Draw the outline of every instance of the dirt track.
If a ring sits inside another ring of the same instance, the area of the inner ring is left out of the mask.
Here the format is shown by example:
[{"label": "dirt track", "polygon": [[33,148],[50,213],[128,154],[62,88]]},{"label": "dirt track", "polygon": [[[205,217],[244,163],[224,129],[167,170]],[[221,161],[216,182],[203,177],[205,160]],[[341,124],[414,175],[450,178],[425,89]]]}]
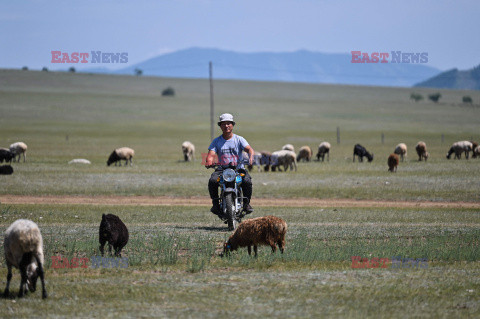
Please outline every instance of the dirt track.
[{"label": "dirt track", "polygon": [[[5,204],[61,204],[72,205],[76,204],[97,205],[127,205],[150,206],[210,206],[211,202],[209,198],[205,197],[192,197],[188,198],[174,197],[125,196],[34,196],[12,195],[0,195],[0,203]],[[480,202],[439,202],[417,201],[386,201],[341,199],[287,198],[256,198],[252,200],[252,206],[270,206],[277,207],[281,206],[292,207],[395,207],[404,208],[408,207],[443,208],[480,208]]]}]

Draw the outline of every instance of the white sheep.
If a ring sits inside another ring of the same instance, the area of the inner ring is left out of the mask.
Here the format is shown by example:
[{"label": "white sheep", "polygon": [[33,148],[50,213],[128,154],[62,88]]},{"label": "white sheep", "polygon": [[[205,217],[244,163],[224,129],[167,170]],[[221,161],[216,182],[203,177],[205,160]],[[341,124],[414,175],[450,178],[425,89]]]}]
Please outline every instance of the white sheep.
[{"label": "white sheep", "polygon": [[396,154],[400,156],[402,163],[404,160],[404,156],[406,159],[407,155],[407,147],[405,143],[400,143],[395,147],[394,154]]},{"label": "white sheep", "polygon": [[43,240],[38,226],[32,221],[24,219],[20,219],[12,223],[5,232],[4,247],[6,262],[8,270],[7,279],[7,284],[4,293],[5,298],[9,296],[9,287],[12,276],[12,266],[20,270],[21,276],[21,282],[18,297],[21,297],[28,292],[27,288],[33,293],[36,289],[37,278],[40,277],[42,285],[42,298],[47,298],[47,294],[44,279],[44,271],[43,267],[44,263],[43,244]]},{"label": "white sheep", "polygon": [[273,152],[271,158],[272,167],[272,171],[275,171],[276,167],[279,167],[279,171],[281,171],[279,166],[283,165],[285,172],[289,166],[292,171],[294,167],[296,172],[297,170],[296,155],[293,151],[285,150],[281,150],[279,151]]},{"label": "white sheep", "polygon": [[317,161],[321,161],[320,160],[321,157],[323,162],[324,161],[325,153],[327,156],[327,161],[329,161],[329,153],[331,146],[329,142],[323,142],[319,144],[318,151],[316,157],[317,157]]},{"label": "white sheep", "polygon": [[471,142],[467,141],[458,141],[460,142],[455,142],[451,147],[447,154],[446,159],[450,159],[452,153],[455,153],[455,159],[461,159],[461,155],[464,151],[466,159],[468,160],[469,156],[469,152],[472,151],[473,145]]},{"label": "white sheep", "polygon": [[12,153],[14,154],[14,159],[13,157],[14,162],[17,161],[17,155],[18,157],[18,162],[20,162],[20,158],[23,153],[23,158],[25,163],[26,159],[26,156],[27,146],[25,143],[21,142],[17,142],[12,144],[11,144],[9,148]]},{"label": "white sheep", "polygon": [[299,152],[297,156],[297,162],[301,160],[303,160],[309,162],[311,159],[312,155],[312,151],[310,147],[308,146],[302,146],[299,151]]},{"label": "white sheep", "polygon": [[91,162],[89,160],[85,159],[74,159],[70,161],[69,160],[68,164],[91,164]]},{"label": "white sheep", "polygon": [[288,150],[294,152],[295,152],[294,147],[292,144],[285,144],[282,148],[282,150]]},{"label": "white sheep", "polygon": [[426,162],[430,154],[427,151],[426,143],[422,141],[419,141],[415,147],[417,153],[419,157],[419,161],[422,161],[423,158]]},{"label": "white sheep", "polygon": [[135,154],[134,150],[130,148],[126,147],[123,147],[116,149],[112,152],[107,161],[107,166],[110,166],[114,162],[116,167],[117,165],[117,161],[120,161],[120,167],[121,165],[121,160],[125,160],[125,165],[126,167],[128,163],[130,160],[130,166],[132,166],[133,165],[132,160]]},{"label": "white sheep", "polygon": [[194,156],[195,151],[195,147],[194,144],[188,141],[186,141],[182,143],[182,151],[184,156],[184,160],[186,161],[190,161],[195,160],[195,154]]}]

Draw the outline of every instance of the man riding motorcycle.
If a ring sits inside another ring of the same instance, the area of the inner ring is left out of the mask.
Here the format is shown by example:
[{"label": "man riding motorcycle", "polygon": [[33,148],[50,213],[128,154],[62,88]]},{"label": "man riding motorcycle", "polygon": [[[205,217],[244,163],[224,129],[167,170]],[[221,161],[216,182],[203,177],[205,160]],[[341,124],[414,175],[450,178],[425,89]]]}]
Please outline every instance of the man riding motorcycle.
[{"label": "man riding motorcycle", "polygon": [[[210,145],[205,164],[207,168],[212,165],[216,154],[221,165],[227,165],[231,164],[237,167],[243,168],[243,160],[242,151],[246,151],[249,156],[248,162],[252,166],[254,158],[254,150],[244,138],[233,133],[233,128],[235,124],[232,114],[226,113],[220,115],[218,125],[222,131],[222,135],[214,139]],[[219,177],[223,171],[217,168],[211,175],[209,180],[208,187],[213,206],[212,205],[211,212],[219,216],[222,214],[218,199]],[[251,177],[245,169],[245,174],[241,186],[244,197],[245,197],[243,207],[244,211],[248,214],[252,213],[253,209],[250,205],[250,201],[252,194],[252,184]]]}]

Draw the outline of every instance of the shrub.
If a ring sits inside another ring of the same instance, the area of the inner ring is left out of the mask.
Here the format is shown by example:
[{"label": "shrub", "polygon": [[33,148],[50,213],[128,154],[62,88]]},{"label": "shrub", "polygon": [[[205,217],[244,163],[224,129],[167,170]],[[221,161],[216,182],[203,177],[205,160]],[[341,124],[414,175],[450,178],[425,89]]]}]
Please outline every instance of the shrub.
[{"label": "shrub", "polygon": [[162,96],[175,96],[175,91],[172,87],[168,87],[162,91]]},{"label": "shrub", "polygon": [[463,96],[462,101],[464,102],[462,103],[467,103],[472,104],[473,102],[472,98],[469,96]]},{"label": "shrub", "polygon": [[416,102],[421,101],[419,100],[423,100],[423,96],[421,94],[415,93],[411,93],[410,98],[411,99],[415,101]]},{"label": "shrub", "polygon": [[435,94],[430,94],[428,97],[429,99],[435,103],[437,103],[441,97],[441,94],[439,93],[433,93]]}]

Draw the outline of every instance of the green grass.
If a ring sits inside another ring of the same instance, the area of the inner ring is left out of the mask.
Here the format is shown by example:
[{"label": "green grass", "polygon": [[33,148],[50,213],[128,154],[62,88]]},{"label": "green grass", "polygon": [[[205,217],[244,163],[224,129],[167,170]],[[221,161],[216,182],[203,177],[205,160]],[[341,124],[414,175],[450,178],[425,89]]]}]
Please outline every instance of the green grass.
[{"label": "green grass", "polygon": [[[480,287],[479,241],[480,217],[478,210],[465,208],[432,208],[256,207],[255,216],[276,215],[288,222],[287,248],[284,254],[271,254],[269,247],[260,247],[258,259],[249,257],[245,248],[221,259],[222,244],[230,235],[225,225],[208,212],[208,207],[171,206],[9,205],[0,204],[0,233],[17,218],[29,218],[38,223],[44,238],[48,300],[41,300],[38,292],[25,298],[0,299],[2,317],[141,317],[280,317],[475,317],[480,313],[478,294]],[[256,150],[277,150],[289,142],[297,148],[307,144],[316,152],[317,145],[326,139],[333,145],[329,162],[300,163],[297,172],[277,173],[253,173],[254,198],[344,198],[377,200],[478,201],[480,160],[445,160],[445,154],[453,141],[468,139],[478,140],[479,105],[471,107],[460,104],[464,91],[229,81],[215,81],[215,113],[232,112],[236,118],[235,132],[245,137]],[[209,144],[209,81],[197,80],[0,70],[0,146],[5,147],[18,140],[28,144],[27,163],[13,163],[15,173],[11,176],[0,176],[0,195],[96,195],[207,196],[207,181],[211,172],[202,167],[199,159]],[[102,213],[112,213],[121,217],[130,230],[130,240],[122,255],[129,258],[128,269],[52,269],[51,256],[89,258],[98,255],[98,227]],[[390,258],[394,256],[429,259],[428,269],[351,269],[351,256]],[[112,149],[128,145],[136,150],[133,167],[106,167],[106,160]],[[408,145],[408,160],[400,165],[396,174],[387,173],[386,159],[400,141]],[[351,163],[354,143],[361,143],[376,155],[373,163]],[[188,139],[196,145],[197,162],[183,163],[180,144]],[[441,103],[412,102],[408,99],[413,91],[426,95],[439,90],[442,95]],[[427,163],[416,161],[414,146],[420,139],[426,142],[431,157]],[[66,164],[73,158],[87,158],[93,162],[88,166],[74,166]],[[173,98],[161,97],[161,90],[171,85],[178,94]],[[3,257],[0,262],[0,285],[5,285],[6,269]],[[18,292],[19,274],[15,271],[10,292]],[[468,91],[474,101],[480,100],[480,92]],[[342,134],[340,144],[335,143],[337,126]]]},{"label": "green grass", "polygon": [[[200,165],[200,157],[210,143],[208,81],[43,72],[25,72],[0,69],[0,146],[5,147],[18,140],[28,144],[27,163],[14,164],[15,174],[7,177],[0,175],[1,194],[50,195],[131,195],[206,196],[206,182],[210,173]],[[479,140],[477,119],[480,113],[480,107],[467,107],[460,103],[463,91],[441,90],[443,103],[435,104],[426,101],[415,103],[409,100],[411,89],[230,81],[216,81],[215,92],[216,113],[234,112],[237,123],[235,132],[245,137],[256,150],[274,151],[291,142],[297,149],[308,144],[315,152],[319,143],[327,139],[332,145],[330,163],[300,163],[298,173],[276,174],[253,173],[254,195],[258,197],[299,197],[454,201],[478,201],[480,161],[446,160],[445,155],[453,141],[468,139]],[[122,146],[129,146],[135,149],[134,167],[106,167],[106,159],[113,149]],[[397,175],[388,173],[386,159],[400,141],[408,145],[408,160],[399,166]],[[352,151],[354,143],[361,143],[376,156],[372,163],[352,163]],[[183,163],[180,144],[186,139],[196,144],[197,162]],[[428,163],[418,163],[414,147],[419,140],[425,141],[431,155]],[[72,158],[88,158],[93,164],[86,167],[67,165]],[[161,88],[172,85],[178,93],[174,98],[161,97]],[[340,127],[341,143],[336,143],[336,127]],[[470,93],[475,101],[480,99],[480,92]],[[416,90],[424,95],[428,89]],[[380,138],[383,132],[385,137],[383,145]]]},{"label": "green grass", "polygon": [[[48,300],[42,301],[36,293],[23,299],[9,299],[1,301],[7,305],[5,315],[30,316],[40,311],[49,316],[123,316],[207,317],[211,316],[264,317],[371,316],[387,312],[390,317],[419,316],[473,316],[480,311],[480,305],[477,298],[480,287],[479,240],[480,213],[474,209],[416,208],[284,208],[262,207],[255,216],[274,214],[288,221],[287,246],[284,254],[271,254],[268,247],[260,247],[258,259],[248,256],[245,247],[226,257],[219,257],[223,243],[230,234],[224,225],[204,208],[192,207],[136,207],[76,205],[1,205],[0,232],[17,218],[30,218],[39,224],[44,238]],[[101,214],[108,212],[118,214],[130,229],[130,240],[121,255],[129,260],[128,269],[52,269],[50,257],[80,258],[98,256],[98,227]],[[428,269],[351,269],[351,256],[390,258],[397,256],[428,259]],[[0,284],[5,285],[6,271],[3,259],[0,265]],[[18,291],[18,271],[14,271],[11,293]]]}]

